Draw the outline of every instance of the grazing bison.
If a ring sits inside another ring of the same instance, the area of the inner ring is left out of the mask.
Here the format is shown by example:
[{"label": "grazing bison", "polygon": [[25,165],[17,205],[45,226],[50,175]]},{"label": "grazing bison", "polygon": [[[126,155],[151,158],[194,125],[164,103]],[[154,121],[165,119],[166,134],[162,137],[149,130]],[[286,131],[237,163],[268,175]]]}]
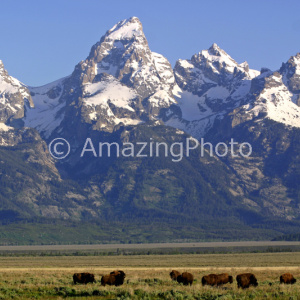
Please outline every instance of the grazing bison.
[{"label": "grazing bison", "polygon": [[126,275],[123,271],[119,270],[118,271],[114,271],[107,275],[102,276],[101,281],[101,285],[104,286],[107,284],[108,285],[112,285],[119,286],[123,284],[125,279]]},{"label": "grazing bison", "polygon": [[122,285],[124,282],[124,280],[126,276],[125,272],[121,270],[116,270],[118,271],[114,271],[110,273],[110,275],[114,275],[116,277],[116,281],[115,285],[118,286]]},{"label": "grazing bison", "polygon": [[202,279],[202,284],[203,286],[208,285],[212,286],[217,285],[218,279],[218,275],[214,274],[208,274],[210,275],[203,276]]},{"label": "grazing bison", "polygon": [[218,274],[217,277],[217,285],[221,285],[229,283],[232,284],[233,282],[233,277],[231,276],[227,273],[221,273],[223,274]]},{"label": "grazing bison", "polygon": [[73,276],[73,280],[74,284],[78,283],[83,284],[92,283],[96,282],[94,276],[94,274],[88,273],[75,273]]},{"label": "grazing bison", "polygon": [[236,279],[238,287],[239,288],[244,288],[242,289],[249,288],[250,285],[254,286],[258,286],[257,280],[253,273],[245,273],[243,274],[241,274],[237,275]]},{"label": "grazing bison", "polygon": [[194,278],[192,274],[187,272],[185,272],[183,273],[177,277],[177,282],[179,283],[183,283],[183,285],[192,285]]},{"label": "grazing bison", "polygon": [[282,283],[287,284],[293,284],[297,281],[296,280],[293,275],[289,273],[284,273],[286,274],[282,274],[280,277],[280,281],[281,285]]},{"label": "grazing bison", "polygon": [[179,271],[173,270],[172,270],[169,275],[170,275],[171,279],[175,281],[177,281],[178,276],[182,275],[181,274]]}]

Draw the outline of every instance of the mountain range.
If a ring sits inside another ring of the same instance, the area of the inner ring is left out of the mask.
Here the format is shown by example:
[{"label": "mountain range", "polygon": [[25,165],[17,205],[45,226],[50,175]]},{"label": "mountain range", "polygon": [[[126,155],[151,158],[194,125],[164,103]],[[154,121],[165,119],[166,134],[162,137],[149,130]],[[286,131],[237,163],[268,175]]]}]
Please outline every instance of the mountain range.
[{"label": "mountain range", "polygon": [[[0,231],[1,243],[79,243],[179,241],[250,239],[268,239],[299,232],[300,199],[300,54],[293,56],[275,72],[263,67],[260,71],[250,69],[247,62],[238,63],[216,44],[194,55],[189,59],[178,59],[174,69],[165,57],[150,50],[139,18],[133,17],[115,25],[93,46],[87,58],[76,65],[71,75],[41,87],[30,87],[11,77],[0,60],[0,215]],[[175,164],[169,157],[149,157],[145,159],[134,157],[109,157],[96,158],[91,155],[80,157],[81,148],[87,137],[100,142],[141,142],[153,140],[169,144],[182,142],[188,138],[203,139],[214,144],[221,142],[228,143],[232,138],[240,143],[247,142],[252,145],[253,153],[248,157],[227,155],[223,157],[209,156],[207,149],[202,156],[199,149]],[[48,145],[54,138],[65,138],[72,147],[70,155],[64,160],[55,160],[49,153]]]}]

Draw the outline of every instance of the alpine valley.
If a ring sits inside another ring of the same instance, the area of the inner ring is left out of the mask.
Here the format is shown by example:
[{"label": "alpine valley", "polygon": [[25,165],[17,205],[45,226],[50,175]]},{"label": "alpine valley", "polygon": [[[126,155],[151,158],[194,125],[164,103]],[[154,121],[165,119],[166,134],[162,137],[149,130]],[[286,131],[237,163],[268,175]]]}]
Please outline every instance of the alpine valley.
[{"label": "alpine valley", "polygon": [[[263,68],[259,71],[250,69],[247,62],[238,63],[216,44],[194,55],[189,59],[179,59],[173,69],[165,57],[150,50],[139,18],[133,17],[115,25],[93,46],[87,58],[77,64],[71,75],[41,87],[30,87],[11,77],[0,60],[0,244],[80,243],[201,241],[206,240],[264,240],[300,232],[300,53],[293,56],[276,71]],[[183,142],[190,137],[215,144],[222,142],[229,144],[232,138],[239,143],[248,142],[254,150],[249,157],[227,155],[222,157],[210,156],[207,148],[203,155],[199,148],[177,163],[162,155],[147,158],[107,156],[95,158],[92,151],[80,158],[81,151],[87,137],[96,142],[134,143],[154,141],[167,143]],[[49,153],[48,146],[54,138],[64,138],[71,144],[71,153],[66,159],[56,160]]]}]

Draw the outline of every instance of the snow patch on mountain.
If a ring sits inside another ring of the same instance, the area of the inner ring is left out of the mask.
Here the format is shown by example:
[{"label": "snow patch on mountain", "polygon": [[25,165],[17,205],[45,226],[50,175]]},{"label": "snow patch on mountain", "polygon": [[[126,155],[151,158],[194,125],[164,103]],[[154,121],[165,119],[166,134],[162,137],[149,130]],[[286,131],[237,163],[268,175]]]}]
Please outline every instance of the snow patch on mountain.
[{"label": "snow patch on mountain", "polygon": [[135,111],[130,105],[133,99],[135,99],[137,96],[136,92],[132,89],[126,86],[121,84],[120,82],[116,80],[111,77],[108,81],[102,81],[95,83],[89,83],[84,86],[84,105],[97,106],[97,105],[104,106],[108,106],[108,100],[113,104],[118,107],[124,108],[131,111]]},{"label": "snow patch on mountain", "polygon": [[210,99],[225,99],[230,96],[230,91],[225,87],[221,86],[217,86],[213,88],[208,90],[204,95],[204,97],[206,97]]},{"label": "snow patch on mountain", "polygon": [[13,94],[18,92],[18,89],[21,85],[12,84],[12,82],[9,82],[5,81],[3,77],[0,77],[0,91],[1,95],[6,94],[6,93]]},{"label": "snow patch on mountain", "polygon": [[209,91],[207,93],[200,97],[188,91],[181,90],[178,86],[173,91],[177,104],[181,111],[181,116],[173,115],[172,114],[171,110],[167,111],[167,115],[172,115],[165,123],[169,126],[177,128],[183,130],[188,133],[197,138],[202,137],[212,126],[218,114],[211,109],[206,103],[206,100],[209,96],[212,97],[218,96],[219,97],[223,94],[228,95],[228,90],[222,87],[221,87],[213,92]]},{"label": "snow patch on mountain", "polygon": [[163,79],[166,84],[165,87],[168,88],[169,88],[168,84],[175,84],[175,79],[172,68],[170,68],[170,64],[168,60],[162,55],[154,52],[152,52],[154,63],[155,66],[157,71],[160,78]]},{"label": "snow patch on mountain", "polygon": [[115,118],[114,121],[117,126],[118,124],[122,123],[127,126],[128,125],[136,125],[144,123],[144,122],[138,119],[124,118]]},{"label": "snow patch on mountain", "polygon": [[25,126],[37,129],[41,133],[47,138],[49,138],[51,134],[61,123],[64,117],[63,109],[67,103],[59,101],[61,97],[63,90],[63,83],[66,77],[61,79],[43,86],[39,87],[29,87],[32,96],[34,107],[30,107],[27,105],[24,119]]},{"label": "snow patch on mountain", "polygon": [[261,72],[257,70],[251,69],[249,69],[249,74],[251,79],[252,79],[260,75]]},{"label": "snow patch on mountain", "polygon": [[173,96],[170,95],[170,93],[164,90],[160,90],[158,91],[149,97],[148,102],[154,107],[168,107],[172,104],[177,102],[176,101]]},{"label": "snow patch on mountain", "polygon": [[266,81],[265,87],[256,99],[253,105],[248,107],[250,108],[245,112],[251,116],[256,117],[263,113],[269,118],[277,122],[282,123],[286,125],[296,127],[300,127],[300,107],[293,102],[294,95],[289,91],[288,87],[284,84],[282,75],[276,72],[265,79]]},{"label": "snow patch on mountain", "polygon": [[[250,92],[251,86],[251,80],[250,80],[247,78],[246,78],[240,82],[240,84],[235,90],[231,92],[229,99],[227,99],[227,101],[232,99],[236,103],[235,106],[237,107],[240,103],[241,100],[245,99],[245,98],[248,94]],[[255,75],[254,79],[256,77]]]},{"label": "snow patch on mountain", "polygon": [[182,117],[184,120],[191,121],[198,120],[208,116],[212,114],[213,113],[211,109],[206,105],[205,101],[205,97],[200,97],[191,93],[192,92],[185,91],[181,91],[177,97],[176,96],[177,102],[178,104],[181,109],[182,113]]},{"label": "snow patch on mountain", "polygon": [[13,127],[8,126],[3,123],[0,123],[0,131],[5,131],[6,132],[10,130],[13,130]]},{"label": "snow patch on mountain", "polygon": [[[99,42],[92,47],[90,54],[87,60],[81,65],[84,69],[92,67],[90,74],[97,76],[104,73],[111,75],[124,86],[127,86],[128,90],[122,87],[124,93],[120,93],[111,97],[110,101],[116,101],[116,98],[124,98],[125,102],[137,96],[144,107],[139,107],[139,111],[145,111],[153,117],[157,117],[161,108],[164,108],[176,102],[171,92],[176,83],[172,67],[167,59],[163,56],[150,50],[147,40],[144,34],[142,25],[138,18],[132,17],[117,24],[104,35]],[[105,93],[105,89],[100,89],[96,99],[94,97],[85,103],[89,104],[93,104],[89,101],[100,101],[102,106],[107,96],[100,97],[100,93]],[[87,84],[94,84],[93,75],[92,77]],[[124,103],[122,103],[123,108],[131,109]],[[114,83],[117,89],[121,85]],[[135,93],[131,98],[132,90]],[[95,119],[95,113],[91,116]]]},{"label": "snow patch on mountain", "polygon": [[247,62],[239,64],[224,51],[217,44],[213,44],[208,50],[204,50],[192,56],[191,60],[177,60],[174,70],[176,81],[180,89],[173,88],[173,94],[177,102],[177,105],[180,110],[167,111],[167,125],[178,126],[182,129],[198,138],[205,134],[213,125],[215,119],[223,118],[225,114],[242,105],[250,91],[252,79],[257,77],[260,73],[259,71],[251,70]]},{"label": "snow patch on mountain", "polygon": [[117,75],[118,67],[119,66],[113,65],[112,65],[103,61],[97,64],[96,63],[95,70],[95,75],[101,74],[102,73],[106,73],[110,75],[115,76]]},{"label": "snow patch on mountain", "polygon": [[172,118],[165,122],[166,125],[179,129],[189,134],[197,139],[199,139],[204,136],[207,131],[212,127],[217,116],[215,115],[208,115],[208,116],[202,119],[201,120],[201,121],[197,120],[191,121],[189,122],[181,118],[177,117],[176,116]]},{"label": "snow patch on mountain", "polygon": [[143,35],[143,32],[141,24],[138,18],[136,17],[132,17],[132,18],[124,20],[118,23],[111,29],[108,32],[109,39],[114,40],[125,40],[134,38],[135,36],[139,36]]}]

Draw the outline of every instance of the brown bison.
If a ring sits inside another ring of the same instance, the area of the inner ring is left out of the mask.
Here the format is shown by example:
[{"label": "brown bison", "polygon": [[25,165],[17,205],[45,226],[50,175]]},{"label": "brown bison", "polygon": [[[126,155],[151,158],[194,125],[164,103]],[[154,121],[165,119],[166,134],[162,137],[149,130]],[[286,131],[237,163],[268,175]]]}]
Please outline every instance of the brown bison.
[{"label": "brown bison", "polygon": [[208,274],[210,275],[203,276],[202,279],[202,284],[203,286],[208,285],[212,286],[217,285],[218,279],[218,275],[214,274]]},{"label": "brown bison", "polygon": [[221,285],[229,283],[232,284],[233,282],[233,277],[227,273],[221,273],[223,274],[218,274],[217,277],[217,285]]},{"label": "brown bison", "polygon": [[75,273],[73,276],[73,280],[74,284],[78,283],[83,284],[92,283],[96,282],[94,276],[94,274],[88,273]]},{"label": "brown bison", "polygon": [[192,274],[187,272],[185,272],[183,273],[177,277],[177,282],[179,283],[183,283],[183,285],[192,285],[194,278]]},{"label": "brown bison", "polygon": [[123,271],[119,270],[118,271],[114,271],[107,275],[102,276],[101,281],[101,285],[104,286],[107,284],[108,285],[112,285],[119,286],[123,284],[125,279],[126,275]]},{"label": "brown bison", "polygon": [[177,281],[178,276],[182,274],[178,271],[174,270],[172,270],[169,275],[170,275],[171,279],[175,281]]},{"label": "brown bison", "polygon": [[237,275],[236,279],[238,287],[239,288],[244,288],[242,289],[249,288],[251,285],[255,287],[258,286],[257,280],[253,273],[243,273],[245,274],[241,274]]},{"label": "brown bison", "polygon": [[296,280],[293,275],[289,273],[284,273],[286,274],[282,274],[280,277],[280,281],[281,285],[282,283],[287,284],[293,284],[297,281]]}]

